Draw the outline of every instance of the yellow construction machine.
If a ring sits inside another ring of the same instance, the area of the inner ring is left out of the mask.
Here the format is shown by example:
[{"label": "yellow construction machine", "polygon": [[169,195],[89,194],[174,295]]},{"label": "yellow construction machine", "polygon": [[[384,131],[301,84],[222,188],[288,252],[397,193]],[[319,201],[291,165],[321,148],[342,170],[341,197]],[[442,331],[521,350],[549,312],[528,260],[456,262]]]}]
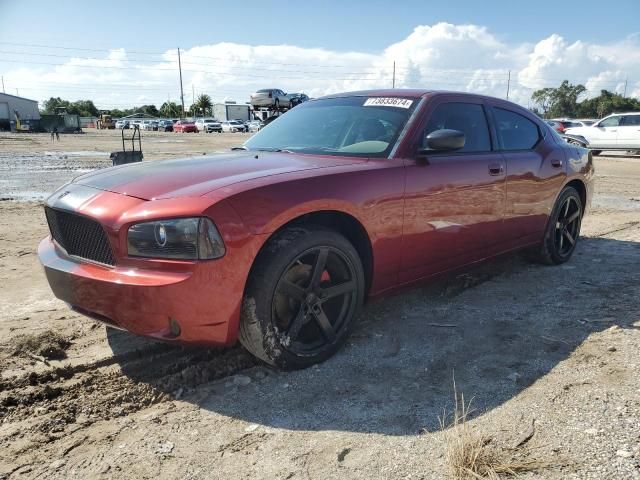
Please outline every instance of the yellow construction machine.
[{"label": "yellow construction machine", "polygon": [[102,111],[96,123],[96,129],[115,129],[115,121],[109,113],[108,111]]}]

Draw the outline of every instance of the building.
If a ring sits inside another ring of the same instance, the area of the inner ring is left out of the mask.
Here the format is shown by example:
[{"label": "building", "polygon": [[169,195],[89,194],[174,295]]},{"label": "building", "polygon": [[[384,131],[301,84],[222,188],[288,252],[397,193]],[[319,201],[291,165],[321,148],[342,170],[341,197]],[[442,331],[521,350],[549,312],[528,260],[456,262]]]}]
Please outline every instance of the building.
[{"label": "building", "polygon": [[238,120],[246,121],[252,119],[251,110],[250,105],[227,102],[223,104],[213,104],[213,116],[217,121]]},{"label": "building", "polygon": [[4,93],[0,93],[0,130],[9,130],[11,125],[15,125],[15,112],[17,111],[18,115],[21,120],[36,121],[40,120],[40,115],[37,101],[24,98]]}]

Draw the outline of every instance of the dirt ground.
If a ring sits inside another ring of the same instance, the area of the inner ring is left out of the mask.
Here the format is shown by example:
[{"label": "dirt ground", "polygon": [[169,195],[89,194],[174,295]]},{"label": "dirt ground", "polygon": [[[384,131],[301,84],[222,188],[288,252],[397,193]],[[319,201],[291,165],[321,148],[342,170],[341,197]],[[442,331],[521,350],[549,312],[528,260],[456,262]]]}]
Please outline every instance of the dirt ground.
[{"label": "dirt ground", "polygon": [[[241,348],[203,349],[173,347],[106,328],[72,312],[51,294],[34,251],[47,232],[40,200],[57,186],[88,169],[109,165],[108,152],[121,148],[119,132],[91,132],[84,135],[64,135],[53,145],[47,135],[0,135],[0,479],[54,478],[315,479],[449,478],[444,445],[449,430],[440,430],[439,418],[453,409],[454,388],[473,404],[469,428],[487,437],[503,453],[549,463],[551,467],[525,474],[521,478],[640,479],[640,157],[596,156],[597,186],[592,208],[584,219],[581,240],[572,261],[560,267],[533,266],[518,255],[367,305],[349,345],[327,362],[303,371],[283,374],[258,363]],[[244,134],[180,134],[145,132],[142,149],[147,160],[215,152],[243,142]],[[530,435],[524,448],[515,446]]]}]

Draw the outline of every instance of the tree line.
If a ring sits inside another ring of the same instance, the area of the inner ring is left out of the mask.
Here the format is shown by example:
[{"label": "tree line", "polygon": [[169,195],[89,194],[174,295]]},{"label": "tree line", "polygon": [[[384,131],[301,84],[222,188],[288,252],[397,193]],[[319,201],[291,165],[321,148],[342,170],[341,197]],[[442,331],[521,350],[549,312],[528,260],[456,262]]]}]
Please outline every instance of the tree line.
[{"label": "tree line", "polygon": [[[51,97],[43,103],[42,114],[53,114],[57,113],[59,108],[64,108],[69,114],[76,114],[83,117],[97,117],[104,111],[97,108],[92,100],[81,100],[73,102],[61,99],[60,97]],[[167,101],[161,105],[159,109],[153,104],[134,107],[127,109],[111,109],[107,112],[114,117],[119,118],[138,113],[142,113],[156,117],[175,118],[180,118],[182,115],[182,108],[178,103]],[[206,94],[201,94],[196,100],[185,112],[185,116],[206,116],[212,114],[213,103],[210,96]]]},{"label": "tree line", "polygon": [[[535,105],[531,110],[544,118],[602,118],[614,112],[640,111],[640,101],[635,98],[631,98],[606,90],[601,90],[600,94],[596,97],[580,100],[587,90],[585,86],[580,84],[574,85],[565,79],[559,87],[536,90],[531,97]],[[108,113],[117,118],[123,117],[137,113],[142,113],[157,117],[174,118],[180,118],[182,114],[181,106],[175,102],[166,101],[158,108],[154,105],[144,105],[127,109],[111,109]],[[100,111],[91,100],[81,100],[72,102],[56,97],[52,97],[43,104],[43,113],[56,113],[58,107],[64,107],[69,113],[87,117],[98,116]],[[201,94],[191,106],[185,112],[185,116],[208,116],[212,115],[213,102],[208,94]]]},{"label": "tree line", "polygon": [[640,101],[635,98],[631,98],[606,90],[601,90],[600,95],[579,101],[580,97],[584,95],[588,89],[582,84],[573,85],[568,80],[564,80],[558,88],[545,88],[535,91],[531,98],[536,106],[531,110],[544,118],[602,118],[614,112],[625,112],[640,111]]}]

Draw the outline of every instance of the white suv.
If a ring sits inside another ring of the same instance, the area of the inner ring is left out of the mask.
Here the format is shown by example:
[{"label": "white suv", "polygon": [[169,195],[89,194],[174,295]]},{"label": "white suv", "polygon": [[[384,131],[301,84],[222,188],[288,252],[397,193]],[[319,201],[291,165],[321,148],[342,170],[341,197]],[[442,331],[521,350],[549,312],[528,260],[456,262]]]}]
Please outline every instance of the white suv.
[{"label": "white suv", "polygon": [[203,131],[207,133],[217,132],[220,133],[222,132],[222,127],[220,123],[216,120],[212,118],[200,118],[195,121],[195,124],[198,131],[199,132]]},{"label": "white suv", "polygon": [[572,128],[568,128],[564,133],[565,137],[569,143],[579,144],[592,150],[593,153],[597,155],[603,150],[640,150],[640,112],[613,114],[606,117],[590,126]]}]

